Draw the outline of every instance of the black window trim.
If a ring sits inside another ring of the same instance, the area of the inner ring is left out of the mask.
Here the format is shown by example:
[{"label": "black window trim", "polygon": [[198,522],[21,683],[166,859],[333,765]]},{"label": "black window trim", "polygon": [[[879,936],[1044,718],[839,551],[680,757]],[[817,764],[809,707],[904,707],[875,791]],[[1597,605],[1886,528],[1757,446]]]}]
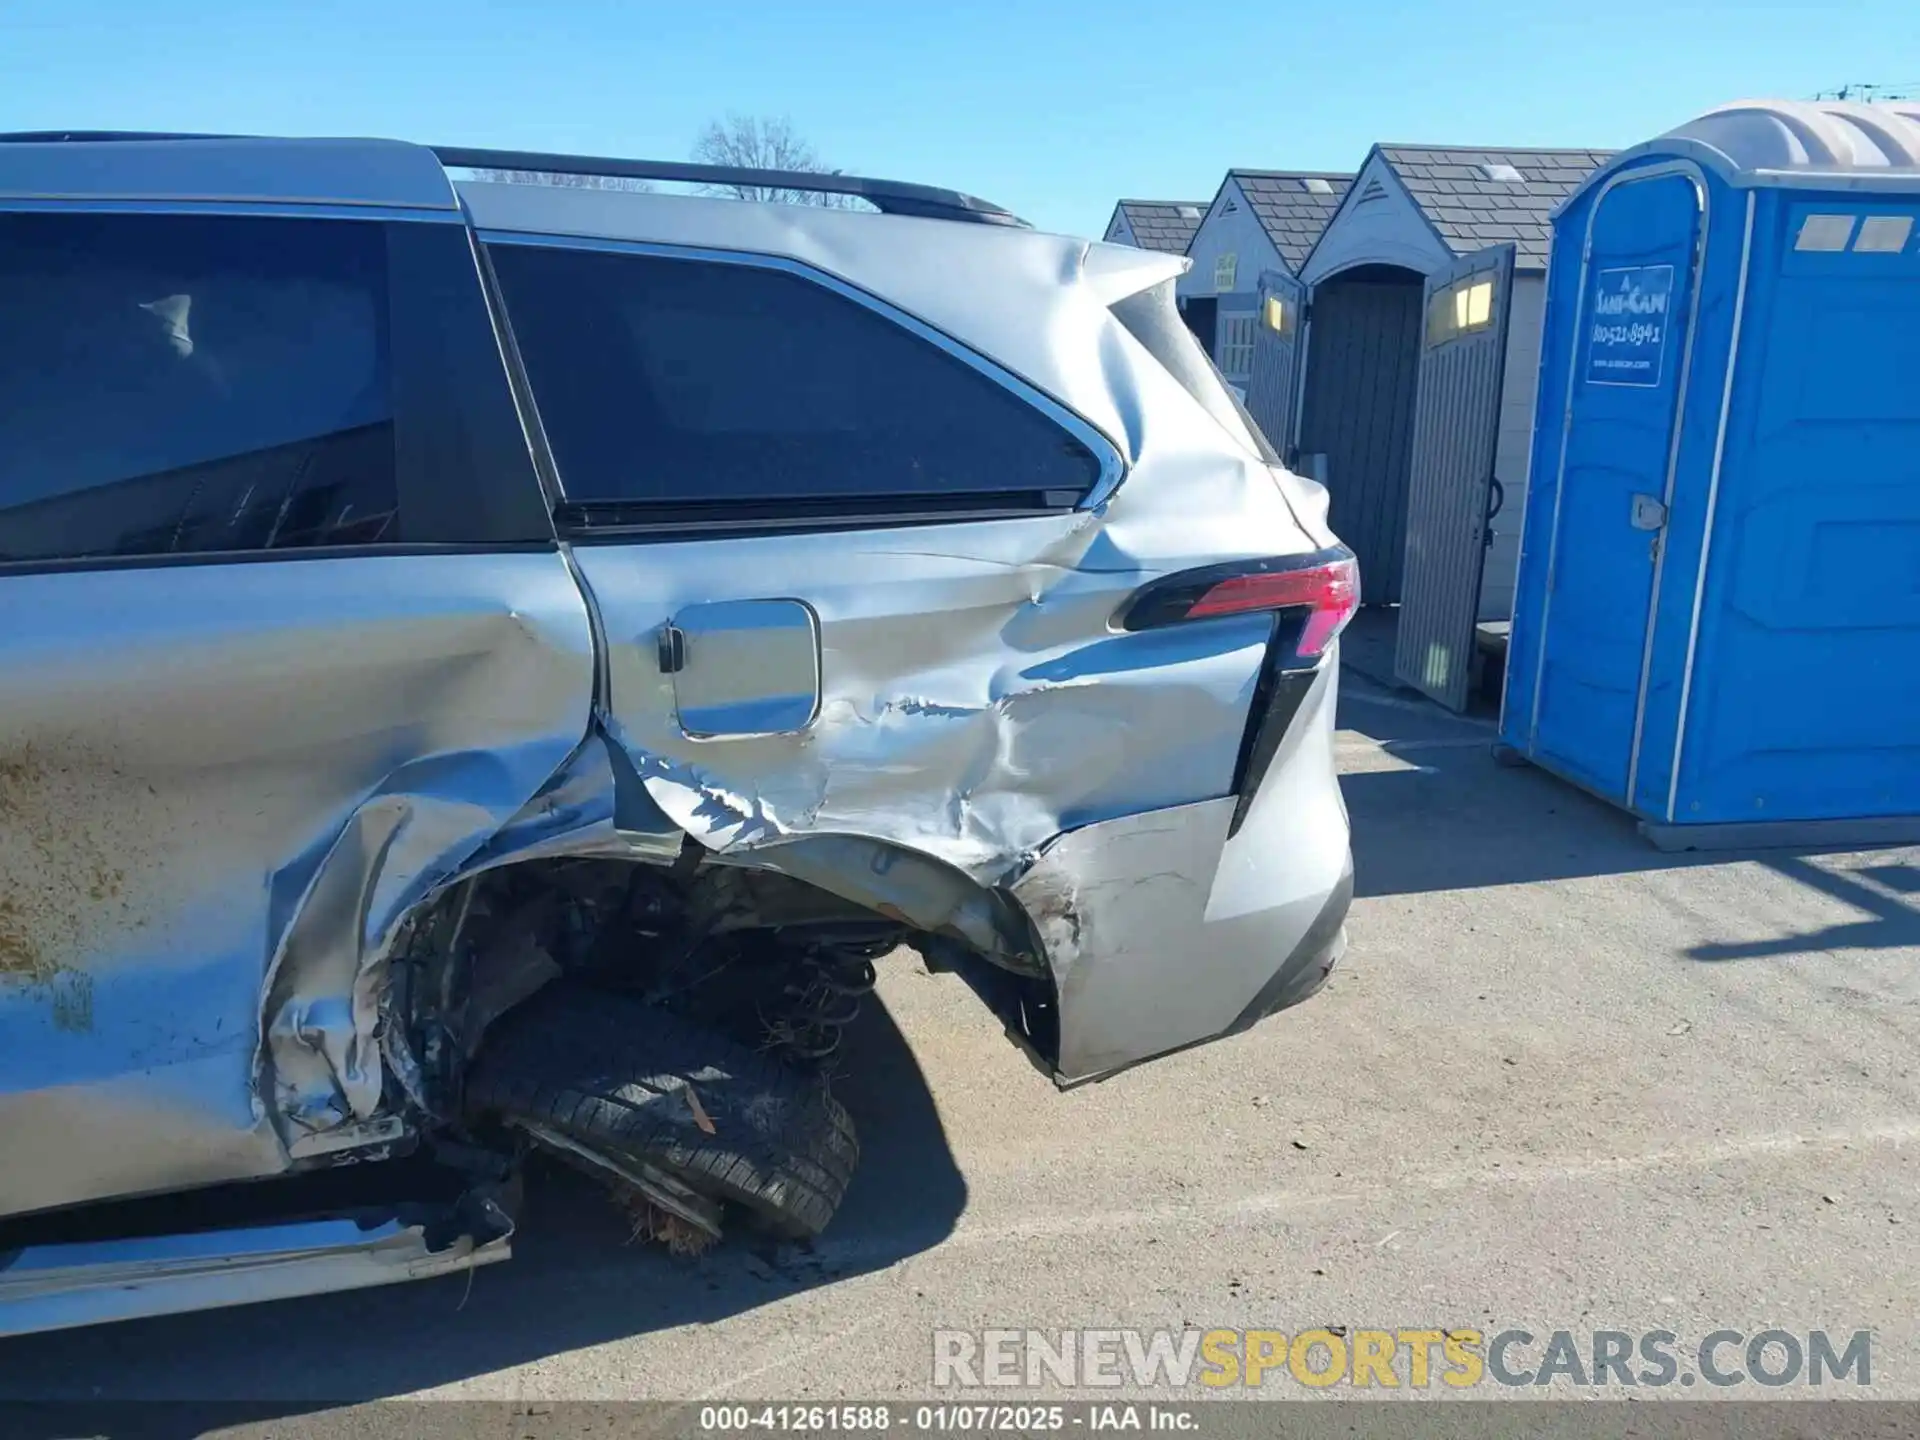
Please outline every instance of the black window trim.
[{"label": "black window trim", "polygon": [[312,546],[291,549],[182,551],[139,555],[104,555],[0,560],[0,579],[19,576],[122,570],[129,571],[233,565],[283,564],[385,557],[420,558],[453,555],[549,554],[559,551],[558,538],[543,540],[467,542],[414,541],[384,541],[361,544]]},{"label": "black window trim", "polygon": [[703,514],[709,507],[690,505],[652,507],[644,520],[631,501],[569,501],[565,495],[514,334],[511,314],[489,263],[484,266],[499,331],[505,336],[516,393],[522,395],[544,454],[539,466],[544,482],[552,486],[556,529],[568,539],[602,543],[774,531],[787,532],[949,523],[1067,513],[1101,507],[1123,480],[1126,468],[1117,447],[1090,422],[1018,374],[892,303],[844,279],[798,259],[764,252],[602,237],[488,228],[474,231],[484,258],[492,245],[639,256],[772,270],[792,275],[848,299],[967,365],[1058,425],[1093,455],[1100,471],[1092,486],[1065,504],[1066,492],[981,493],[942,501],[926,497],[863,496],[864,505],[825,512],[810,498],[725,503],[725,516]]}]

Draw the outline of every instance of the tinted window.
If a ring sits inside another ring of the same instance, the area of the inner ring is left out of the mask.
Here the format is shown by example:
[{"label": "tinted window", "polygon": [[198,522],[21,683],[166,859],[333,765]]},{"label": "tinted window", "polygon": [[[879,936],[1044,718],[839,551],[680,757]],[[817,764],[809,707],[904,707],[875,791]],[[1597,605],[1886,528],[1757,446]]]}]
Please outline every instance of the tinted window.
[{"label": "tinted window", "polygon": [[0,559],[46,559],[364,544],[397,538],[394,428],[389,376],[383,227],[361,222],[185,216],[22,214],[0,219]]},{"label": "tinted window", "polygon": [[571,501],[687,504],[958,495],[1020,497],[1019,504],[1057,503],[1088,490],[1100,473],[1094,456],[1050,418],[991,378],[867,307],[795,274],[752,266],[506,245],[490,251],[567,496]]}]

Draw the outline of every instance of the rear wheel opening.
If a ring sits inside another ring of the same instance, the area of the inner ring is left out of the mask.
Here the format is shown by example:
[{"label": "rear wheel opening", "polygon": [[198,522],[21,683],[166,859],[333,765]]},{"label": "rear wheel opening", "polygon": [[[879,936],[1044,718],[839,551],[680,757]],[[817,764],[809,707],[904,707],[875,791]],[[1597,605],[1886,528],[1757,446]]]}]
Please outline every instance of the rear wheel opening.
[{"label": "rear wheel opening", "polygon": [[784,875],[702,861],[695,851],[679,866],[565,858],[504,867],[449,890],[416,924],[393,966],[394,1015],[406,1017],[406,1046],[394,1082],[449,1142],[520,1156],[537,1149],[593,1176],[636,1216],[636,1229],[682,1250],[700,1250],[738,1222],[791,1239],[819,1235],[843,1199],[860,1155],[852,1121],[830,1090],[846,1031],[876,983],[875,963],[912,934],[911,928]]}]

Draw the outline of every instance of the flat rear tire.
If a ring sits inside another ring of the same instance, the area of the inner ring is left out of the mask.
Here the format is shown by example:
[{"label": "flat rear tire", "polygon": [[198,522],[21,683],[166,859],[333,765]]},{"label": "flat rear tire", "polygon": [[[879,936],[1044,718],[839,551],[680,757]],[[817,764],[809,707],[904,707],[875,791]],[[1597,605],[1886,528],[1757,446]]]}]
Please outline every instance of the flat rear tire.
[{"label": "flat rear tire", "polygon": [[824,1229],[840,1205],[860,1157],[854,1125],[823,1079],[633,997],[559,981],[494,1023],[467,1079],[465,1109],[474,1119],[529,1123],[557,1131],[584,1147],[660,1167],[700,1194],[737,1208],[784,1238],[812,1238]]}]

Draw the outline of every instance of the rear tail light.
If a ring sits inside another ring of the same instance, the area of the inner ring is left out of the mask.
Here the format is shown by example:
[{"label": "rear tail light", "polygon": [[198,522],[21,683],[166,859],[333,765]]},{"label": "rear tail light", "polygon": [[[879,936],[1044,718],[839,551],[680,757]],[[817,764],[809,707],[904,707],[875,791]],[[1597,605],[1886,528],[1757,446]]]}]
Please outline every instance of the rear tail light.
[{"label": "rear tail light", "polygon": [[1122,629],[1135,630],[1200,619],[1261,612],[1298,616],[1299,628],[1291,649],[1300,660],[1313,661],[1322,655],[1356,612],[1360,597],[1357,562],[1343,546],[1306,555],[1232,563],[1168,575],[1137,592],[1118,618]]}]

